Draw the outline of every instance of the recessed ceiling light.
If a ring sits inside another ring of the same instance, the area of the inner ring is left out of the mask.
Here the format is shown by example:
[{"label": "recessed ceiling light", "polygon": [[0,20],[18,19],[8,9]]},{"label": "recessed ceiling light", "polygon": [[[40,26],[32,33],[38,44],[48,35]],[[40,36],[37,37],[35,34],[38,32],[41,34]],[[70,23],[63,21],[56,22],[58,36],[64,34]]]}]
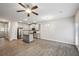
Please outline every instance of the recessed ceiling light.
[{"label": "recessed ceiling light", "polygon": [[27,19],[24,19],[24,21],[27,21]]},{"label": "recessed ceiling light", "polygon": [[63,11],[59,11],[59,13],[63,13]]},{"label": "recessed ceiling light", "polygon": [[23,21],[18,21],[21,22]]},{"label": "recessed ceiling light", "polygon": [[50,20],[54,18],[52,15],[45,15],[47,16],[43,16],[42,19],[45,20]]}]

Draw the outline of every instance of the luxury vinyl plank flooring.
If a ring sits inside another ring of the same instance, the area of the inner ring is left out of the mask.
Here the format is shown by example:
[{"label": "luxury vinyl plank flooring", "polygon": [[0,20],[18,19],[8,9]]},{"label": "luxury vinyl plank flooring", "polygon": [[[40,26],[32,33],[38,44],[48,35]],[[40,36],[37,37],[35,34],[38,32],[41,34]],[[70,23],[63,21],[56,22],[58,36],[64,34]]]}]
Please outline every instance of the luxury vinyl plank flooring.
[{"label": "luxury vinyl plank flooring", "polygon": [[49,41],[40,39],[36,39],[31,43],[26,43],[21,40],[19,40],[9,41],[4,39],[0,39],[0,56],[78,56],[79,53],[78,52],[74,46],[72,45],[61,43],[53,41]]}]

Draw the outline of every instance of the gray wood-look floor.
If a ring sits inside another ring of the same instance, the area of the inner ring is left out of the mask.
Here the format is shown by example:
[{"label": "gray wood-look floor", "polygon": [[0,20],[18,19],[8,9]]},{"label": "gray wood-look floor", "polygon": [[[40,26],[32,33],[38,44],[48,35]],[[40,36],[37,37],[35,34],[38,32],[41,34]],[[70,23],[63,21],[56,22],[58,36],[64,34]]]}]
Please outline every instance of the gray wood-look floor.
[{"label": "gray wood-look floor", "polygon": [[26,43],[21,40],[19,40],[9,41],[4,39],[0,39],[0,56],[78,56],[79,53],[78,52],[74,46],[72,45],[62,43],[51,41],[44,40],[40,39],[36,39],[31,43]]}]

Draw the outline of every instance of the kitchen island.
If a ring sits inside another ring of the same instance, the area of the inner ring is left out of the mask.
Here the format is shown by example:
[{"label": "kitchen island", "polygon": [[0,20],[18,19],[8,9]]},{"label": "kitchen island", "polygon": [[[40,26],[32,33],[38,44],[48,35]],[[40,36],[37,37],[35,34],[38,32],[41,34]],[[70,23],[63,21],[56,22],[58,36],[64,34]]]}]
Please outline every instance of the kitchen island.
[{"label": "kitchen island", "polygon": [[29,43],[33,41],[33,34],[30,34],[26,35],[28,34],[23,34],[23,41],[27,43]]}]

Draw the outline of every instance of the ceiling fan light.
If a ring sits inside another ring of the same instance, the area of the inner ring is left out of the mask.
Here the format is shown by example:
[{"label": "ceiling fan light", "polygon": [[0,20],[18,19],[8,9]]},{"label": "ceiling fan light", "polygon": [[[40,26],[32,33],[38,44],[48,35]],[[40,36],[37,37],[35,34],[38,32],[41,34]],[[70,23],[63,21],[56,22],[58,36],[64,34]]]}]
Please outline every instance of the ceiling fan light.
[{"label": "ceiling fan light", "polygon": [[28,13],[31,13],[32,12],[31,9],[27,8],[29,9],[26,9],[27,14]]}]

